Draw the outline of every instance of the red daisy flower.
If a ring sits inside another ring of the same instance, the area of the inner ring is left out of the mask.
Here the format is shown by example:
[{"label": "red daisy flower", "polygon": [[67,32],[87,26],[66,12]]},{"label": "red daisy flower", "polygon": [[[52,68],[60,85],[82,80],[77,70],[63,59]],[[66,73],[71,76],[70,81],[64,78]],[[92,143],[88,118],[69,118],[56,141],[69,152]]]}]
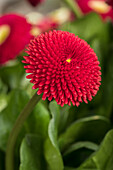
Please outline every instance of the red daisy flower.
[{"label": "red daisy flower", "polygon": [[27,45],[32,37],[30,33],[31,25],[27,23],[26,19],[24,17],[14,14],[7,14],[1,17],[0,18],[0,64],[4,64],[5,63],[9,60],[14,59],[18,53],[19,54],[24,48],[26,44]]},{"label": "red daisy flower", "polygon": [[43,2],[45,0],[28,0],[33,7],[34,5],[34,7]]},{"label": "red daisy flower", "polygon": [[83,40],[79,38],[72,33],[67,32],[63,31],[55,31],[46,32],[39,35],[38,37],[31,41],[28,47],[28,51],[26,51],[29,56],[24,56],[23,63],[28,64],[23,68],[27,68],[26,73],[32,73],[26,77],[31,80],[29,81],[34,84],[33,89],[39,88],[37,94],[39,95],[43,93],[42,99],[45,100],[48,96],[48,100],[51,101],[54,97],[58,104],[62,106],[65,104],[71,105],[71,104],[78,106],[80,102],[85,101],[83,102],[87,103],[87,99],[91,101],[93,95],[94,97],[99,89],[101,79],[100,75],[101,75],[98,58],[94,52],[87,43]]},{"label": "red daisy flower", "polygon": [[106,3],[111,6],[113,7],[113,0],[106,0]]},{"label": "red daisy flower", "polygon": [[79,6],[84,14],[86,14],[93,11],[101,15],[101,16],[104,20],[109,19],[113,20],[113,11],[112,7],[109,6],[106,2],[106,0],[75,0],[77,1]]}]

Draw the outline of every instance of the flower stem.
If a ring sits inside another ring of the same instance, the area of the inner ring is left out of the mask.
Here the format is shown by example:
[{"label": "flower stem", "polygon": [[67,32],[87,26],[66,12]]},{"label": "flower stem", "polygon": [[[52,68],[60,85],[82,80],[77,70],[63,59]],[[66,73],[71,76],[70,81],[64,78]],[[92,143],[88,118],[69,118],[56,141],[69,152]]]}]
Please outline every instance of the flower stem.
[{"label": "flower stem", "polygon": [[32,111],[35,106],[39,101],[41,97],[41,94],[39,97],[36,92],[34,95],[26,105],[23,110],[18,117],[12,130],[9,136],[8,143],[7,142],[6,158],[6,170],[14,170],[14,153],[16,141],[19,133],[25,121]]},{"label": "flower stem", "polygon": [[78,19],[82,17],[83,15],[83,14],[80,8],[75,0],[64,0],[67,4],[72,10]]}]

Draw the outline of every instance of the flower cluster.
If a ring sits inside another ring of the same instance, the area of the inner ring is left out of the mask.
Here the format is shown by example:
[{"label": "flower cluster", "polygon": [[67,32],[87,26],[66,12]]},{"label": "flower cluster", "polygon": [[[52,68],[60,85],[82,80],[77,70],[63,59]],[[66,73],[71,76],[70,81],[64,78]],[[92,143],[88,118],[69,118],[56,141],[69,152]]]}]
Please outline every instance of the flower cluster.
[{"label": "flower cluster", "polygon": [[14,59],[17,55],[18,54],[24,49],[25,45],[27,45],[32,37],[30,33],[31,25],[27,23],[26,19],[22,16],[21,16],[14,14],[7,14],[0,17],[0,64],[4,64],[5,63],[9,60]]},{"label": "flower cluster", "polygon": [[32,27],[31,32],[33,36],[36,36],[40,34],[41,33],[55,29],[58,29],[58,27],[67,22],[73,19],[72,17],[72,13],[68,8],[64,7],[60,8],[51,12],[46,15],[45,16],[40,13],[36,12],[32,12],[27,14],[26,16],[27,20],[31,25],[32,23]]},{"label": "flower cluster", "polygon": [[38,37],[31,41],[26,51],[29,56],[24,56],[23,64],[25,63],[26,72],[31,74],[26,77],[31,80],[29,81],[34,84],[33,89],[38,89],[37,95],[43,94],[42,100],[45,100],[48,96],[48,100],[51,101],[54,97],[58,104],[62,106],[65,104],[71,105],[71,104],[78,106],[83,100],[86,104],[88,102],[87,99],[91,101],[93,95],[94,97],[99,89],[101,79],[100,75],[101,75],[98,58],[94,52],[87,43],[83,40],[79,38],[72,33],[67,32],[63,31],[57,31],[55,30],[48,33],[46,32],[38,36]]}]

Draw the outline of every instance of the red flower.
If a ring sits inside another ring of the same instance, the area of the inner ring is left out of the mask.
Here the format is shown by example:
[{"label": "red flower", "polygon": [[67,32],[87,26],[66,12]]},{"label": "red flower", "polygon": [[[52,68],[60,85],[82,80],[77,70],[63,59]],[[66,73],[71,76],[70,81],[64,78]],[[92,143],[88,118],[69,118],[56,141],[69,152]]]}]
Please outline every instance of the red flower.
[{"label": "red flower", "polygon": [[0,18],[0,37],[1,35],[0,42],[0,64],[3,64],[7,62],[7,61],[15,58],[17,54],[19,54],[29,42],[32,36],[30,34],[31,25],[27,23],[26,19],[24,17],[14,14],[7,14],[1,17]]},{"label": "red flower", "polygon": [[66,104],[70,105],[71,104],[78,106],[80,102],[85,101],[83,102],[87,103],[87,99],[91,101],[93,95],[94,97],[99,89],[101,79],[100,75],[101,75],[98,58],[94,52],[87,43],[83,40],[79,38],[72,33],[67,32],[63,31],[55,31],[55,30],[48,33],[41,34],[36,38],[29,43],[27,54],[30,56],[24,56],[23,63],[28,64],[23,68],[27,68],[26,73],[32,73],[26,77],[31,80],[29,81],[34,84],[33,89],[39,88],[37,94],[39,95],[43,93],[42,99],[45,100],[48,96],[48,100],[52,100],[54,97],[58,104],[62,106]]},{"label": "red flower", "polygon": [[109,6],[106,2],[106,0],[77,0],[79,6],[84,14],[86,14],[92,11],[96,12],[101,15],[101,16],[104,20],[109,19],[113,20],[113,11],[112,7]]},{"label": "red flower", "polygon": [[43,2],[45,0],[28,0],[33,7],[34,5],[34,7],[38,5],[38,4]]},{"label": "red flower", "polygon": [[106,3],[111,6],[113,7],[113,0],[106,0]]}]

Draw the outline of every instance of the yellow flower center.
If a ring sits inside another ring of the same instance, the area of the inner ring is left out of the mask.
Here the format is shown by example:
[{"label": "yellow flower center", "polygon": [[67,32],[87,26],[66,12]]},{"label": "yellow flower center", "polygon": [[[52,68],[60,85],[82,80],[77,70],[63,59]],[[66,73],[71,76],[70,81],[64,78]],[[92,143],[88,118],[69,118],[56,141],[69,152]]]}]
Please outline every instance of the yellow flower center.
[{"label": "yellow flower center", "polygon": [[31,30],[30,33],[34,36],[38,36],[41,32],[39,28],[34,26]]},{"label": "yellow flower center", "polygon": [[66,60],[69,64],[71,62],[71,58],[70,58]]},{"label": "yellow flower center", "polygon": [[0,25],[0,45],[3,44],[8,37],[10,33],[10,29],[9,25],[3,24],[5,25]]},{"label": "yellow flower center", "polygon": [[106,5],[108,4],[103,1],[92,0],[88,2],[89,7],[93,9],[95,12],[100,13],[104,13],[102,14],[109,12],[111,8],[109,5]]}]

